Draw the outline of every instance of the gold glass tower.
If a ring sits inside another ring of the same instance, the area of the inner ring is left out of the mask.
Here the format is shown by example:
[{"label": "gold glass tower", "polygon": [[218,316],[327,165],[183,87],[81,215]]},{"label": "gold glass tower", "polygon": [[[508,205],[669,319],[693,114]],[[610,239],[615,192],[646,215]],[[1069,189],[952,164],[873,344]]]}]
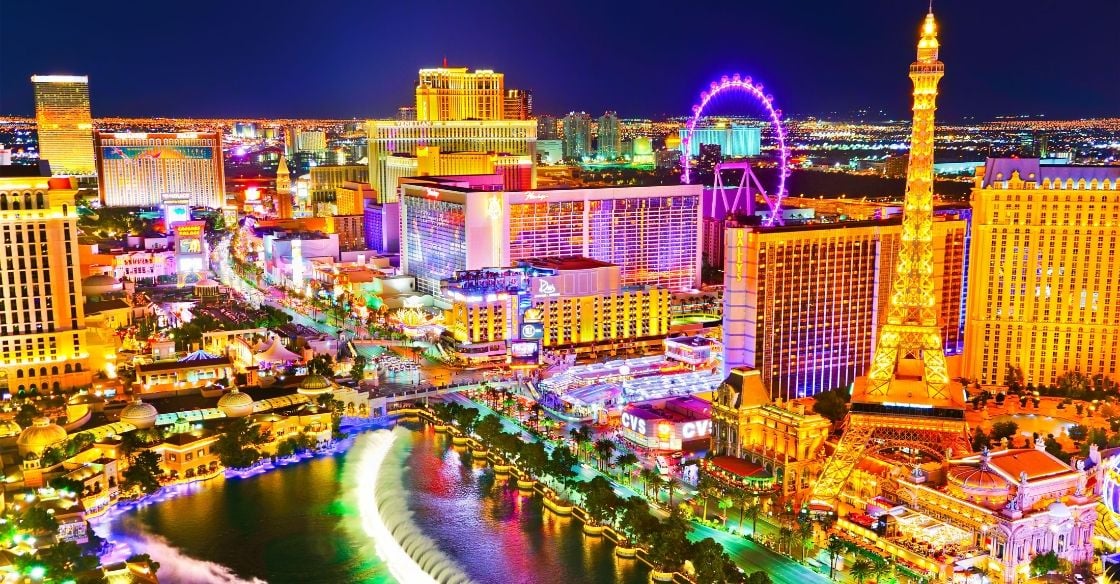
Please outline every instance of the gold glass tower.
[{"label": "gold glass tower", "polygon": [[40,158],[50,162],[52,174],[92,176],[95,168],[94,157],[93,134],[87,76],[35,75],[31,78],[34,88],[39,152]]},{"label": "gold glass tower", "polygon": [[911,456],[919,452],[934,459],[944,459],[947,450],[968,451],[968,433],[964,415],[964,390],[949,379],[938,320],[934,281],[933,232],[933,174],[934,120],[938,83],[944,74],[944,65],[938,59],[937,25],[931,10],[922,26],[916,60],[911,66],[909,75],[913,83],[913,119],[900,248],[886,322],[881,327],[867,376],[854,382],[850,411],[845,432],[832,458],[828,461],[812,491],[812,502],[829,509],[842,489],[855,464],[863,455],[875,451],[895,451]]},{"label": "gold glass tower", "polygon": [[465,68],[449,68],[445,66],[439,68],[421,69],[415,92],[416,98],[416,120],[423,121],[494,120],[503,120],[505,105],[504,75],[490,70],[469,71]]}]

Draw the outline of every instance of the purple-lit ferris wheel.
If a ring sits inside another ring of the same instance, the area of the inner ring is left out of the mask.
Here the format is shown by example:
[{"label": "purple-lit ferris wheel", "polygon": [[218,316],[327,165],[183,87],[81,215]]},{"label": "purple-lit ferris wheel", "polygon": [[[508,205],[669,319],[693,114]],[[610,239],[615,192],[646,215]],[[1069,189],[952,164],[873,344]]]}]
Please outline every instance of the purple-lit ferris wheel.
[{"label": "purple-lit ferris wheel", "polygon": [[[786,194],[786,179],[789,173],[788,166],[789,151],[786,144],[786,131],[781,119],[781,110],[775,108],[773,96],[765,93],[763,85],[753,83],[752,77],[741,78],[738,73],[730,77],[724,75],[719,82],[712,82],[707,90],[701,93],[701,101],[692,107],[692,114],[681,137],[682,182],[690,184],[690,164],[691,144],[697,125],[711,101],[719,95],[736,93],[750,96],[762,106],[771,124],[771,133],[778,155],[777,183],[773,189],[767,190],[758,180],[748,162],[721,163],[716,166],[713,189],[715,196],[723,197],[725,208],[733,208],[745,196],[744,202],[753,208],[753,197],[752,186],[765,201],[770,211],[765,221],[766,224],[781,223],[781,203]],[[725,170],[736,169],[743,171],[742,179],[737,187],[733,200],[726,200],[726,188],[723,184],[721,173]]]}]

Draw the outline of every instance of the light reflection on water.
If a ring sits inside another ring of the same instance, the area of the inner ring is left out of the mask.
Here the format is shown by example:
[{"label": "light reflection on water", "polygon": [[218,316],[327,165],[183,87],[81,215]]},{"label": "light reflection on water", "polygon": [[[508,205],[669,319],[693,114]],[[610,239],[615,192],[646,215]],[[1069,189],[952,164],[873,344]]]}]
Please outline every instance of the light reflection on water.
[{"label": "light reflection on water", "polygon": [[[347,502],[341,487],[348,454],[317,458],[246,479],[216,480],[194,487],[193,494],[128,511],[113,521],[112,530],[139,540],[154,534],[185,556],[223,566],[241,579],[259,578],[274,584],[316,582],[322,584],[360,582],[380,584],[394,581],[360,528],[356,506]],[[583,536],[580,521],[550,513],[535,497],[504,485],[490,469],[451,445],[448,438],[425,427],[414,430],[404,479],[409,490],[409,505],[422,529],[479,584],[566,584],[574,582],[593,584],[647,584],[648,570],[634,560],[618,559],[606,539]],[[411,441],[397,440],[403,448]]]}]

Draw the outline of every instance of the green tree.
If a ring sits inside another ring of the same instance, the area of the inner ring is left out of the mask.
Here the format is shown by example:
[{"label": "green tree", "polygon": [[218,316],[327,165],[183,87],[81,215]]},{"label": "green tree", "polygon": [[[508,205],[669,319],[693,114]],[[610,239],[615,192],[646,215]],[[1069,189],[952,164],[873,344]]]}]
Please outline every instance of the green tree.
[{"label": "green tree", "polygon": [[480,414],[479,410],[475,408],[464,408],[455,413],[454,418],[455,422],[465,434],[470,435],[474,430],[476,426],[479,422]]},{"label": "green tree", "polygon": [[695,570],[695,580],[697,584],[725,584],[730,577],[726,571],[728,557],[723,547],[712,538],[706,538],[692,544],[690,552],[691,560]]},{"label": "green tree", "polygon": [[772,584],[772,581],[770,577],[766,572],[762,571],[757,571],[750,574],[746,581],[749,584]]},{"label": "green tree", "polygon": [[1075,424],[1068,428],[1068,434],[1072,441],[1079,442],[1085,439],[1089,433],[1089,429],[1085,426],[1081,424]]},{"label": "green tree", "polygon": [[593,437],[591,428],[586,425],[581,425],[578,427],[570,430],[569,434],[576,445],[577,452],[577,456],[582,455],[585,445],[590,443]]},{"label": "green tree", "polygon": [[993,423],[992,426],[991,439],[997,441],[1015,436],[1018,431],[1018,426],[1016,422],[1008,420],[1010,421],[1002,421]]},{"label": "green tree", "polygon": [[368,364],[368,359],[362,355],[358,355],[353,358],[350,372],[352,379],[356,382],[361,382],[364,378],[366,368]]},{"label": "green tree", "polygon": [[849,572],[852,578],[859,584],[863,584],[873,574],[875,566],[871,561],[865,558],[858,558],[850,567]]},{"label": "green tree", "polygon": [[628,451],[621,454],[616,458],[615,462],[623,471],[626,477],[627,484],[630,484],[631,480],[631,471],[639,462],[638,457],[633,453]]},{"label": "green tree", "polygon": [[1060,559],[1053,550],[1044,554],[1039,554],[1033,557],[1030,562],[1031,571],[1033,575],[1038,576],[1044,575],[1058,570],[1060,566]]},{"label": "green tree", "polygon": [[830,538],[827,548],[830,560],[829,567],[829,578],[834,580],[834,575],[836,560],[846,549],[846,544],[841,540],[837,538]]},{"label": "green tree", "polygon": [[261,453],[254,447],[266,442],[267,438],[261,435],[259,428],[255,426],[246,418],[239,418],[226,425],[214,446],[214,451],[218,454],[221,464],[226,467],[235,469],[250,467],[260,459]]},{"label": "green tree", "polygon": [[678,571],[690,552],[690,545],[686,537],[689,530],[689,525],[680,515],[674,512],[660,523],[659,529],[651,535],[647,559],[661,572],[673,572]]},{"label": "green tree", "polygon": [[717,505],[723,517],[724,527],[727,528],[728,516],[728,512],[734,504],[734,501],[732,497],[728,495],[723,495],[717,500]]},{"label": "green tree", "polygon": [[17,523],[20,529],[26,532],[38,534],[52,534],[57,532],[58,526],[57,521],[52,514],[42,507],[36,505],[25,508],[27,509],[18,517]]},{"label": "green tree", "polygon": [[594,444],[594,451],[595,451],[598,464],[600,470],[603,470],[610,465],[611,459],[616,447],[615,443],[607,438],[597,440]]},{"label": "green tree", "polygon": [[841,389],[837,389],[817,394],[814,399],[813,411],[823,416],[833,422],[837,422],[843,419],[846,415],[848,410],[849,396],[845,390]]},{"label": "green tree", "polygon": [[150,494],[159,490],[160,486],[159,478],[162,473],[159,463],[161,456],[150,450],[143,450],[131,457],[129,467],[123,472],[123,483],[126,488],[136,488],[145,494]]},{"label": "green tree", "polygon": [[1012,393],[1017,393],[1023,388],[1024,378],[1022,368],[1008,363],[1005,369],[1004,378],[1004,385],[1007,386]]}]

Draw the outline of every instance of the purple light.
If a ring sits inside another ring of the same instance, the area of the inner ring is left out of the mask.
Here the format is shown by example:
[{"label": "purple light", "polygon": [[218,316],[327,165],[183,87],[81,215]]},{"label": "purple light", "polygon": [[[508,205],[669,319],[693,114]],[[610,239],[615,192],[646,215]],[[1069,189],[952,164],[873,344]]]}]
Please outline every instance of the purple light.
[{"label": "purple light", "polygon": [[241,146],[240,146],[235,149],[235,155],[239,157],[242,157],[246,155],[247,151],[245,147]]},{"label": "purple light", "polygon": [[711,82],[708,91],[701,92],[701,103],[692,107],[693,114],[688,123],[686,131],[682,138],[682,182],[690,184],[689,160],[690,156],[690,144],[697,124],[705,109],[712,98],[727,90],[735,90],[745,92],[755,98],[766,110],[774,129],[773,133],[778,143],[780,166],[778,174],[778,185],[774,196],[763,196],[771,210],[770,216],[766,221],[766,225],[771,225],[778,219],[781,203],[786,193],[785,181],[788,174],[788,160],[789,152],[786,145],[786,131],[781,121],[781,110],[775,109],[773,96],[764,92],[764,86],[760,83],[755,85],[750,76],[743,78],[736,74],[729,78],[725,75],[721,77],[720,82]]}]

